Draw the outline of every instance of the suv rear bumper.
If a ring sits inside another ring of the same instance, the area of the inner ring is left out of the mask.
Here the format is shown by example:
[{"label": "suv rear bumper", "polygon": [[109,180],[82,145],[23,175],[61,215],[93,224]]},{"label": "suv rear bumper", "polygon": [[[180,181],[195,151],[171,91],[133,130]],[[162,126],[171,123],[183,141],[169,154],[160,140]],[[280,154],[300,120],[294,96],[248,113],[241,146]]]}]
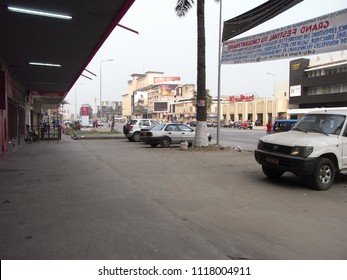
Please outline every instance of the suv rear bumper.
[{"label": "suv rear bumper", "polygon": [[312,175],[316,164],[317,158],[305,158],[288,155],[279,154],[257,149],[254,152],[256,161],[260,164],[270,166],[278,170],[292,172],[297,175]]}]

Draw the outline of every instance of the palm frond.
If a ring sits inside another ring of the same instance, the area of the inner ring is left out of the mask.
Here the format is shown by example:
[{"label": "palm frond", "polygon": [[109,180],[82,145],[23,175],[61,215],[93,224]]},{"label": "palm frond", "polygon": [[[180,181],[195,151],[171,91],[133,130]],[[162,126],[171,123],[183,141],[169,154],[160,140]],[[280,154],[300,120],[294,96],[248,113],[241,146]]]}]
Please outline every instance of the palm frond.
[{"label": "palm frond", "polygon": [[176,14],[178,17],[182,17],[186,15],[189,10],[191,9],[193,4],[194,4],[194,0],[177,0],[176,6],[175,9]]}]

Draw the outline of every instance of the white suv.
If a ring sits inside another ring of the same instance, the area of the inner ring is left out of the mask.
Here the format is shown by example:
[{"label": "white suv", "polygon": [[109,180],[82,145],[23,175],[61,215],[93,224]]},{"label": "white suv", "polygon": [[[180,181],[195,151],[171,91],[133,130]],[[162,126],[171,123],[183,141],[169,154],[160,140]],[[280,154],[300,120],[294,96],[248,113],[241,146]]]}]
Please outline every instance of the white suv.
[{"label": "white suv", "polygon": [[140,132],[142,128],[147,128],[154,125],[159,124],[159,121],[158,121],[154,119],[133,119],[126,122],[128,123],[123,126],[123,132],[128,139],[129,141],[138,142],[140,141]]},{"label": "white suv", "polygon": [[329,189],[338,173],[347,174],[347,110],[341,109],[326,109],[319,111],[312,111],[306,114],[290,131],[264,136],[259,140],[258,147],[255,151],[255,159],[262,167],[264,174],[271,178],[279,178],[283,173],[288,171],[307,180],[312,188],[318,190],[325,190]]}]

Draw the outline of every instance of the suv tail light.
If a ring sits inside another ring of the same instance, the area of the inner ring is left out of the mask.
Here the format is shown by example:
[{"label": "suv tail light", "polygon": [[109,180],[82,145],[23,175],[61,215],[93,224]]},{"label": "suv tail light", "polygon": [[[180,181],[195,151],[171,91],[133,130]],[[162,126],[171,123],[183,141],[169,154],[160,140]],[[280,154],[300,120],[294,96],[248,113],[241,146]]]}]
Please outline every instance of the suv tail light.
[{"label": "suv tail light", "polygon": [[135,126],[131,125],[129,127],[129,131],[133,129],[132,128]]}]

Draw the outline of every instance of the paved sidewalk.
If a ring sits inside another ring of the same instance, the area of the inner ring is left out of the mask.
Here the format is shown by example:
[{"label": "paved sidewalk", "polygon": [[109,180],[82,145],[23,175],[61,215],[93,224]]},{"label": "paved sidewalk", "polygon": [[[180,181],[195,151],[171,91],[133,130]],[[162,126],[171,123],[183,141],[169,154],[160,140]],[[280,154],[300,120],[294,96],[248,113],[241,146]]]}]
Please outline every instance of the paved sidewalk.
[{"label": "paved sidewalk", "polygon": [[255,162],[253,152],[230,150],[221,152],[181,151],[176,148],[171,149],[153,148],[143,144],[130,142],[126,139],[90,140],[73,140],[65,134],[60,142],[44,142],[27,144],[0,162],[0,259],[78,259],[87,260],[108,259],[113,260],[184,259],[347,259],[347,236],[346,211],[347,195],[346,180],[336,184],[332,189],[326,192],[318,192],[308,189],[302,181],[293,175],[285,175],[283,179],[274,182],[265,178],[260,166]]},{"label": "paved sidewalk", "polygon": [[[141,180],[149,180],[149,187],[159,184],[165,186],[166,178],[155,178],[155,170],[159,170],[163,176],[176,168],[175,174],[187,171],[195,162],[196,158],[191,155],[186,157],[190,152],[173,149],[149,149],[139,143],[132,143],[125,139],[93,140],[86,141],[75,140],[64,134],[61,141],[41,141],[37,143],[26,144],[0,162],[0,210],[0,255],[1,259],[163,259],[167,258],[200,259],[222,259],[226,257],[207,244],[202,245],[190,231],[172,216],[171,221],[164,219],[152,204],[141,198],[136,199],[138,186],[142,185]],[[166,250],[158,252],[150,246],[147,251],[143,251],[142,239]],[[211,168],[208,160],[212,155],[206,156],[206,162],[199,161],[206,168]],[[156,233],[150,232],[157,224],[161,229]],[[133,232],[140,224],[144,231]],[[166,240],[172,240],[173,244],[160,244]],[[162,160],[163,154],[170,154],[170,158]],[[135,154],[128,153],[134,148],[138,149]],[[132,208],[134,196],[137,201]],[[162,235],[167,236],[160,242]],[[190,248],[187,253],[185,247]],[[191,169],[192,174],[197,172]]]}]

